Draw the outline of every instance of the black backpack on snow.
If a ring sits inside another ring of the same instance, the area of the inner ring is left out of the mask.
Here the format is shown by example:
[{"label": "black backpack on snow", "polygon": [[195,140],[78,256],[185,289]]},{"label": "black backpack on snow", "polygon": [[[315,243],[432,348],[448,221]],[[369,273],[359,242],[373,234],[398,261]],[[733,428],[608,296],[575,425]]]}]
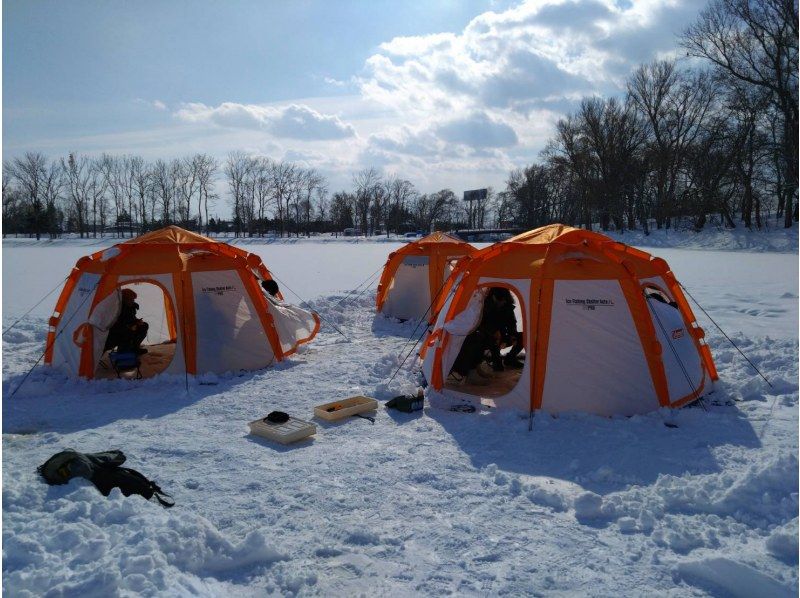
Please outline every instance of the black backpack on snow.
[{"label": "black backpack on snow", "polygon": [[104,496],[108,496],[113,488],[119,488],[124,496],[138,494],[149,500],[154,496],[161,505],[168,508],[175,505],[170,496],[162,491],[158,485],[137,471],[121,466],[127,457],[119,450],[96,453],[82,453],[68,449],[54,455],[36,469],[49,485],[60,485],[68,483],[73,477],[83,477],[90,480]]}]

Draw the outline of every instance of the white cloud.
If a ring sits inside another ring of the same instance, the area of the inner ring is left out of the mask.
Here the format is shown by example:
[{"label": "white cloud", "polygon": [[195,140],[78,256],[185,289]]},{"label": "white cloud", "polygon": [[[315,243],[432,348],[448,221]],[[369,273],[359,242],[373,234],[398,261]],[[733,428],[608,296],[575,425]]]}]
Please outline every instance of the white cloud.
[{"label": "white cloud", "polygon": [[484,113],[477,113],[467,117],[456,119],[437,125],[436,132],[445,142],[457,143],[476,148],[509,147],[517,144],[518,139],[514,129],[507,124],[491,118]]},{"label": "white cloud", "polygon": [[474,18],[461,33],[396,38],[379,46],[379,51],[368,59],[359,83],[363,94],[403,113],[441,117],[455,110],[509,109],[522,113],[581,94],[610,93],[620,88],[626,73],[640,63],[675,47],[675,36],[699,8],[690,0],[643,0],[626,7],[611,0],[531,0],[503,12],[487,12]]},{"label": "white cloud", "polygon": [[344,122],[336,115],[323,114],[305,105],[293,104],[281,107],[225,102],[214,108],[201,103],[185,103],[174,115],[182,121],[193,123],[211,123],[222,127],[264,130],[277,137],[304,140],[330,140],[354,137],[357,133],[352,125]]},{"label": "white cloud", "polygon": [[445,187],[503,185],[510,169],[533,163],[553,133],[556,120],[576,108],[581,96],[621,94],[628,73],[640,63],[676,51],[676,35],[695,18],[700,6],[692,0],[528,0],[510,9],[484,12],[460,31],[395,38],[384,42],[366,59],[361,73],[348,79],[323,78],[329,88],[357,90],[356,95],[298,99],[291,103],[263,105],[226,102],[213,106],[197,103],[183,104],[174,114],[180,122],[203,124],[249,144],[279,143],[271,155],[320,168],[332,181],[349,181],[352,171],[373,165],[413,180],[422,191]]},{"label": "white cloud", "polygon": [[147,100],[140,98],[135,98],[133,101],[134,103],[150,107],[160,111],[167,111],[167,105],[162,101],[157,99],[153,100]]}]

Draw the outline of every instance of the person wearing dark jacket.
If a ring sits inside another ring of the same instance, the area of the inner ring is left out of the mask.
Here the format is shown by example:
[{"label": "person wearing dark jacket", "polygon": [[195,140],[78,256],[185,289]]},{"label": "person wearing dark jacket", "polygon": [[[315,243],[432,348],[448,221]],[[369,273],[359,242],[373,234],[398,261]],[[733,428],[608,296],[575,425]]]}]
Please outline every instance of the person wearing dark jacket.
[{"label": "person wearing dark jacket", "polygon": [[116,348],[121,352],[134,352],[138,354],[144,354],[148,351],[140,346],[148,333],[149,325],[137,316],[139,306],[135,301],[137,295],[132,289],[126,288],[121,290],[121,304],[120,315],[110,329],[105,345],[104,351]]},{"label": "person wearing dark jacket", "polygon": [[[517,369],[524,367],[518,356],[524,347],[522,333],[517,331],[517,322],[515,314],[515,304],[512,293],[506,288],[500,287],[492,287],[489,292],[484,303],[482,320],[479,327],[490,340],[488,348],[491,355],[491,364],[494,371],[502,371],[506,367]],[[500,351],[502,346],[511,346],[511,350],[503,357]]]}]

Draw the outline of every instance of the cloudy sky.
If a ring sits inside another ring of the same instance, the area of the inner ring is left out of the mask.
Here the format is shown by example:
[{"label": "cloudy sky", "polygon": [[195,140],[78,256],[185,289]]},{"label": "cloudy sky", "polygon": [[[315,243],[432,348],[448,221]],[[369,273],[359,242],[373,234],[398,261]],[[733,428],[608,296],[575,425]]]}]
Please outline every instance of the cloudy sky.
[{"label": "cloudy sky", "polygon": [[676,35],[694,20],[702,0],[426,0],[399,2],[393,0],[195,1],[75,1],[3,0],[3,157],[32,150],[54,155],[68,153],[135,153],[154,160],[205,151],[221,159],[236,149],[313,166],[327,176],[332,190],[349,188],[354,172],[370,165],[411,180],[423,193],[449,187],[459,194],[466,189],[489,186],[502,189],[509,170],[536,161],[557,120],[587,94],[620,94],[626,75],[641,62],[676,54]]}]

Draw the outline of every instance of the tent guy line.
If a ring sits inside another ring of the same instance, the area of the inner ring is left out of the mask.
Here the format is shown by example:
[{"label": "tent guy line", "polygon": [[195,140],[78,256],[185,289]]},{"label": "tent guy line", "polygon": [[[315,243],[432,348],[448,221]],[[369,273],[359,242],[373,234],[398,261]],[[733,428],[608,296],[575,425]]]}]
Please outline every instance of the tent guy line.
[{"label": "tent guy line", "polygon": [[772,389],[773,385],[738,346],[707,312],[692,295],[684,285],[680,283],[680,285],[683,290],[692,300],[697,306],[723,335],[728,341],[742,356],[748,363]]},{"label": "tent guy line", "polygon": [[334,324],[317,311],[312,309],[310,304],[275,275],[271,273],[273,279],[290,292],[307,307],[313,311],[311,312],[317,314],[320,319],[331,326],[335,330],[344,338],[349,342],[352,342],[350,338],[346,335]]},{"label": "tent guy line", "polygon": [[68,325],[80,311],[80,309],[86,301],[96,289],[100,282],[98,279],[98,281],[90,292],[86,294],[84,298],[78,307],[64,325],[64,327],[56,334],[54,336],[50,342],[46,344],[45,349],[39,356],[35,363],[33,365],[26,373],[19,385],[15,388],[9,397],[9,400],[13,398],[24,384],[32,372],[37,366],[45,355],[51,350],[56,341],[67,328]]},{"label": "tent guy line", "polygon": [[4,336],[9,332],[37,307],[46,299],[56,291],[60,289],[64,283],[68,280],[69,276],[68,275],[63,279],[50,291],[35,304],[10,326],[2,332],[2,336]]}]

